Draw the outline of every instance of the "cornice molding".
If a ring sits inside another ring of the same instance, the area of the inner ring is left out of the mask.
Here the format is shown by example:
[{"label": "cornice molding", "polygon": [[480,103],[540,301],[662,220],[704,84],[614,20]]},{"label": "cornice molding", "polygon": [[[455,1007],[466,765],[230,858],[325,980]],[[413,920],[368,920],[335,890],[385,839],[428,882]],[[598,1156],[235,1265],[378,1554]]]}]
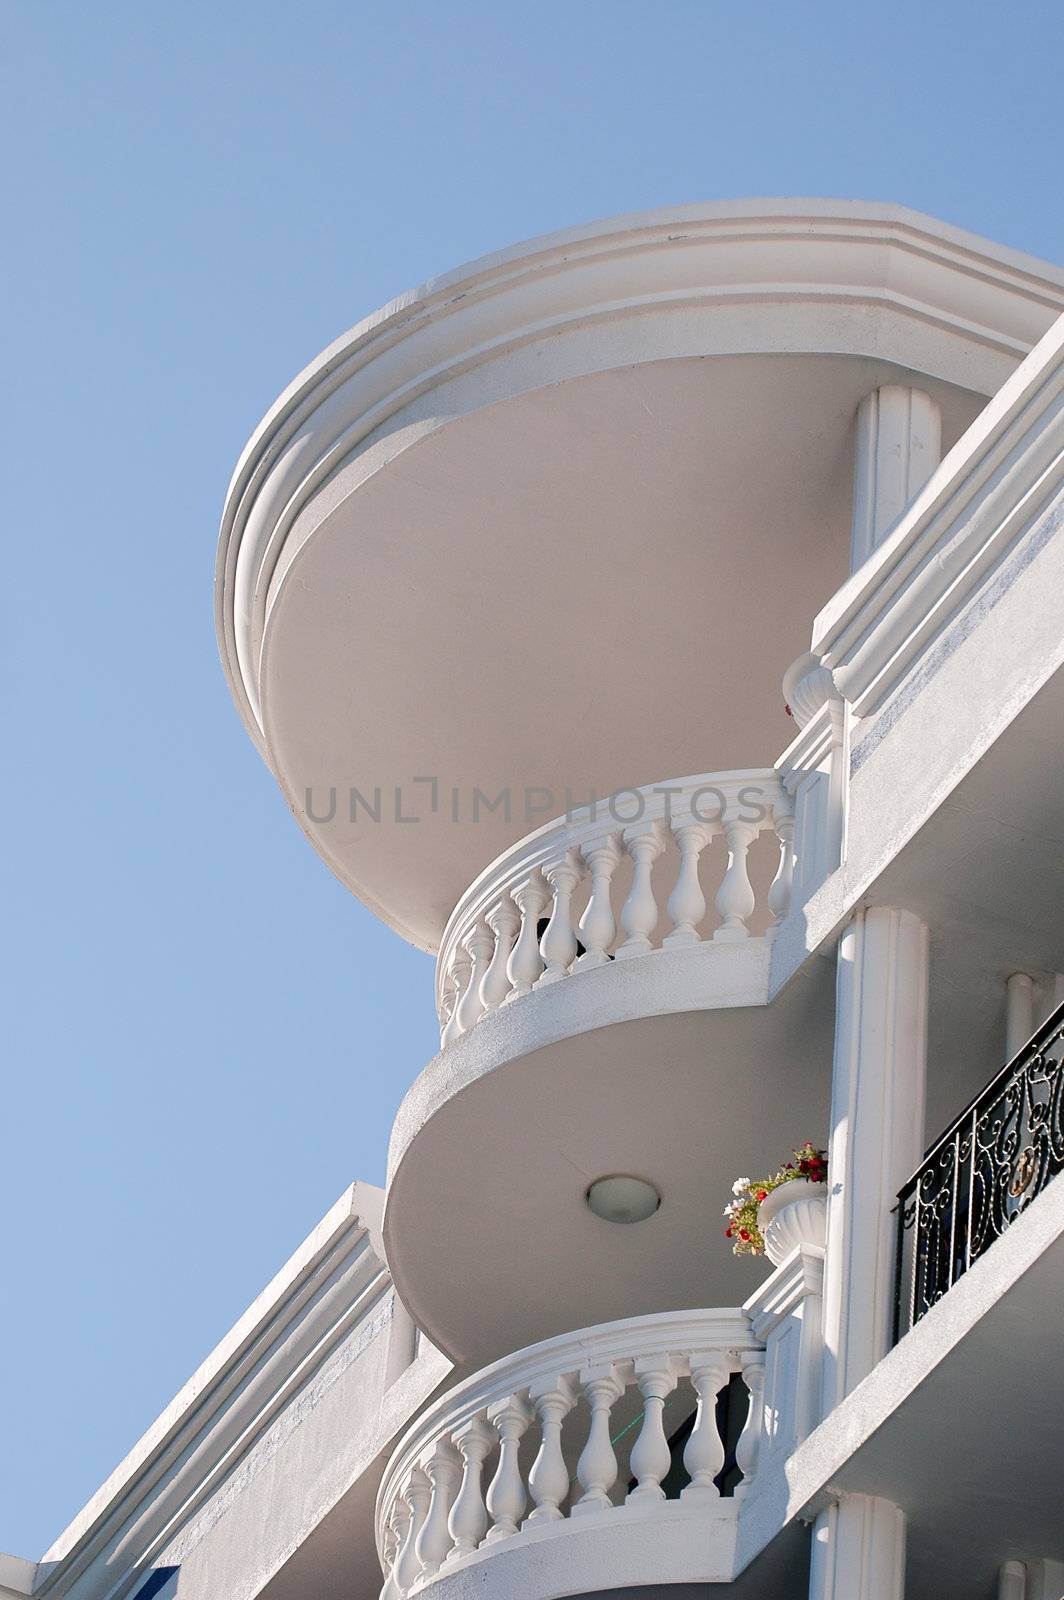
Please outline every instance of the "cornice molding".
[{"label": "cornice molding", "polygon": [[[382,460],[448,420],[416,402],[449,382],[521,348],[578,327],[601,327],[640,315],[683,314],[685,338],[653,352],[657,356],[815,349],[902,359],[897,330],[910,329],[909,355],[928,346],[935,329],[993,357],[992,389],[1001,379],[1000,362],[1020,360],[1054,310],[1064,310],[1064,272],[903,208],[854,202],[755,200],[679,207],[613,219],[530,241],[436,279],[379,310],[329,347],[279,397],[243,452],[228,491],[221,529],[216,582],[216,616],[220,650],[230,688],[254,741],[267,752],[258,684],[259,663],[273,585],[300,541],[295,531],[320,489],[356,456],[391,432]],[[695,308],[718,309],[727,321],[710,340],[690,334],[690,311]],[[730,317],[730,312],[757,304],[781,308],[782,315]],[[576,372],[523,377],[514,393]],[[621,360],[601,349],[596,358],[580,357],[587,370]],[[847,318],[859,307],[879,320],[873,327]],[[510,397],[487,386],[477,405]],[[842,308],[825,336],[824,307]],[[939,374],[957,383],[971,379],[968,369]],[[393,437],[401,419],[405,436]]]},{"label": "cornice molding", "polygon": [[170,1544],[229,1476],[284,1409],[308,1385],[354,1328],[377,1308],[391,1284],[380,1241],[383,1191],[358,1181],[347,1190],[40,1561],[36,1570],[34,1597],[65,1595],[97,1562],[121,1545],[122,1554],[117,1580],[113,1569],[100,1592],[119,1600],[142,1580],[145,1566]]}]

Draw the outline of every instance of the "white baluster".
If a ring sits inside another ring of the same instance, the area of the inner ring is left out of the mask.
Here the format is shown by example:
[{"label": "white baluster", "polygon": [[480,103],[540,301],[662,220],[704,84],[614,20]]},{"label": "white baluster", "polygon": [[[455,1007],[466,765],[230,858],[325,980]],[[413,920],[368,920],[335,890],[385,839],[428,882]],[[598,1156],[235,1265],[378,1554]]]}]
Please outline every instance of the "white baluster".
[{"label": "white baluster", "polygon": [[675,1386],[676,1376],[669,1357],[660,1357],[650,1360],[636,1360],[635,1373],[644,1404],[643,1423],[630,1457],[631,1472],[637,1480],[636,1487],[628,1494],[628,1500],[665,1499],[661,1481],[669,1471],[671,1457],[663,1421],[664,1402]]},{"label": "white baluster", "polygon": [[507,899],[492,908],[487,915],[487,923],[494,937],[494,950],[480,986],[480,999],[484,1013],[497,1009],[505,999],[510,989],[510,980],[507,974],[508,961],[520,926],[520,916],[512,901]]},{"label": "white baluster", "polygon": [[735,1497],[742,1497],[748,1490],[756,1471],[763,1423],[765,1370],[763,1353],[745,1359],[742,1368],[742,1376],[749,1393],[749,1406],[746,1420],[736,1447],[736,1463],[743,1475],[743,1480],[735,1489]]},{"label": "white baluster", "polygon": [[524,1525],[560,1520],[563,1514],[559,1509],[570,1488],[569,1472],[564,1459],[561,1442],[561,1430],[564,1419],[575,1403],[576,1397],[572,1382],[563,1376],[532,1389],[530,1399],[535,1407],[540,1421],[541,1439],[539,1450],[529,1474],[529,1490],[535,1506]]},{"label": "white baluster", "polygon": [[718,1395],[729,1381],[729,1369],[720,1352],[697,1352],[690,1356],[691,1381],[697,1396],[697,1408],[694,1426],[685,1446],[684,1464],[691,1480],[681,1493],[681,1499],[695,1500],[718,1499],[719,1491],[714,1482],[725,1464],[725,1449],[716,1422],[716,1404]]},{"label": "white baluster", "polygon": [[509,959],[507,972],[511,987],[508,1002],[530,992],[543,970],[543,962],[539,948],[538,922],[550,896],[542,876],[537,871],[511,892],[520,914],[521,920],[520,932]]},{"label": "white baluster", "polygon": [[421,1567],[415,1548],[417,1539],[426,1516],[431,1496],[431,1486],[425,1472],[419,1467],[414,1467],[407,1480],[402,1496],[410,1510],[410,1518],[396,1560],[394,1572],[400,1594],[405,1595],[421,1573]]},{"label": "white baluster", "polygon": [[780,846],[780,854],[778,868],[768,893],[767,902],[773,921],[773,929],[788,915],[793,890],[795,817],[791,814],[775,816],[775,828]]},{"label": "white baluster", "polygon": [[572,1509],[573,1516],[611,1506],[609,1492],[617,1478],[618,1464],[611,1440],[609,1419],[612,1407],[623,1391],[623,1387],[612,1364],[608,1371],[592,1371],[582,1375],[582,1384],[591,1409],[591,1414],[588,1438],[577,1464],[577,1478],[584,1492]]},{"label": "white baluster", "polygon": [[456,1014],[459,1031],[463,1033],[468,1032],[483,1014],[484,1008],[480,995],[480,986],[487,970],[494,947],[494,938],[485,921],[479,920],[469,931],[462,942],[471,960],[471,969],[465,989],[458,1003]]},{"label": "white baluster", "polygon": [[620,851],[613,836],[605,836],[582,846],[581,855],[591,874],[591,888],[589,900],[579,924],[580,938],[585,947],[584,954],[577,959],[576,968],[581,970],[606,964],[609,958],[609,951],[615,937],[616,925],[611,902],[611,879],[620,857]]},{"label": "white baluster", "polygon": [[643,954],[651,949],[651,936],[658,921],[658,908],[652,885],[652,865],[664,846],[662,834],[657,824],[640,823],[624,829],[623,842],[633,862],[633,876],[630,890],[621,911],[620,920],[627,937],[615,953],[618,960]]},{"label": "white baluster", "polygon": [[441,1000],[438,1014],[441,1032],[440,1041],[442,1049],[449,1040],[450,1036],[448,1032],[457,1004],[458,996],[457,987],[454,974],[452,969],[445,977],[443,982]]},{"label": "white baluster", "polygon": [[715,905],[722,918],[722,925],[715,930],[714,939],[721,941],[740,941],[748,936],[746,922],[755,907],[755,898],[747,870],[747,855],[749,846],[759,830],[757,823],[736,820],[724,823],[729,854],[727,869],[716,896]]},{"label": "white baluster", "polygon": [[520,1440],[532,1419],[532,1412],[519,1395],[513,1395],[489,1408],[487,1415],[499,1435],[500,1453],[497,1468],[486,1496],[487,1508],[493,1524],[487,1536],[487,1543],[514,1535],[526,1505],[526,1496],[519,1465],[518,1454]]},{"label": "white baluster", "polygon": [[540,944],[540,950],[546,969],[537,981],[536,987],[546,986],[566,976],[577,951],[577,942],[572,923],[571,897],[581,877],[578,853],[573,849],[566,849],[561,857],[544,864],[543,871],[553,893],[553,906],[549,922]]},{"label": "white baluster", "polygon": [[454,996],[450,1017],[443,1030],[441,1038],[441,1049],[445,1048],[457,1038],[462,1031],[458,1016],[458,1009],[461,998],[467,987],[473,965],[464,950],[458,948],[453,955],[448,981]]},{"label": "white baluster", "polygon": [[699,879],[699,856],[712,836],[712,825],[695,821],[683,820],[673,828],[680,854],[680,863],[676,882],[667,904],[667,912],[674,929],[663,940],[663,946],[673,947],[699,943],[701,939],[699,928],[706,914],[706,902]]},{"label": "white baluster", "polygon": [[474,1551],[484,1537],[488,1522],[482,1484],[483,1464],[495,1441],[495,1433],[479,1415],[467,1423],[452,1437],[463,1459],[462,1482],[451,1510],[448,1527],[455,1546],[445,1560],[448,1564]]},{"label": "white baluster", "polygon": [[428,1511],[415,1543],[415,1552],[424,1576],[431,1576],[437,1572],[451,1547],[452,1541],[448,1528],[449,1513],[462,1473],[462,1462],[456,1450],[446,1440],[440,1439],[424,1462],[423,1466],[431,1485],[431,1497]]},{"label": "white baluster", "polygon": [[386,1580],[380,1593],[380,1600],[402,1600],[403,1592],[399,1585],[397,1574],[399,1552],[403,1546],[411,1517],[410,1509],[402,1497],[397,1495],[389,1519],[389,1526],[385,1544],[385,1557],[389,1564]]}]

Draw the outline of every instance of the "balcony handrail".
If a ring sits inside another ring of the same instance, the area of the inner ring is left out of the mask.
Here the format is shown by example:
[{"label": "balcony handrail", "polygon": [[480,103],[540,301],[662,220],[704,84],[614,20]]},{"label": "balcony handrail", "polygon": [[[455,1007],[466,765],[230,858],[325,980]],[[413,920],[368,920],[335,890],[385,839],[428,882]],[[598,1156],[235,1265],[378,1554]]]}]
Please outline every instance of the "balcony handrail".
[{"label": "balcony handrail", "polygon": [[[1064,1003],[1055,1008],[1008,1063],[980,1090],[925,1153],[918,1167],[898,1192],[895,1277],[894,1340],[913,1326],[1064,1167]],[[1059,1039],[1061,1055],[1047,1063],[1049,1048]],[[1032,1068],[1046,1068],[1039,1078],[1032,1077]]]},{"label": "balcony handrail", "polygon": [[[503,1004],[575,972],[651,951],[661,912],[652,866],[672,838],[680,857],[665,909],[672,926],[661,943],[669,947],[701,943],[707,904],[699,879],[699,859],[712,838],[724,836],[729,859],[713,898],[721,922],[710,937],[722,943],[745,941],[756,901],[747,870],[747,850],[760,833],[773,829],[780,843],[779,866],[766,898],[772,926],[788,913],[794,869],[794,804],[775,768],[704,773],[623,791],[576,806],[526,836],[485,869],[460,899],[446,924],[437,962],[436,995],[444,1046]],[[632,863],[632,886],[620,907],[611,886],[616,868],[626,855]],[[588,903],[577,923],[572,896],[586,878],[591,878]]]}]

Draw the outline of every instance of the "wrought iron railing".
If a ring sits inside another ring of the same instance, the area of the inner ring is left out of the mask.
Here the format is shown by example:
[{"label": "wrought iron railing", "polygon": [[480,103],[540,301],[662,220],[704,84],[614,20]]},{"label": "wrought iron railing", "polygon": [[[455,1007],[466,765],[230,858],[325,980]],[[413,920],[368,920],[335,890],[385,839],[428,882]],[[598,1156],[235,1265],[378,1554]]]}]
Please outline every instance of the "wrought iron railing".
[{"label": "wrought iron railing", "polygon": [[896,1342],[936,1303],[1064,1167],[1064,1008],[1062,1004],[931,1148],[898,1197],[894,1337]]}]

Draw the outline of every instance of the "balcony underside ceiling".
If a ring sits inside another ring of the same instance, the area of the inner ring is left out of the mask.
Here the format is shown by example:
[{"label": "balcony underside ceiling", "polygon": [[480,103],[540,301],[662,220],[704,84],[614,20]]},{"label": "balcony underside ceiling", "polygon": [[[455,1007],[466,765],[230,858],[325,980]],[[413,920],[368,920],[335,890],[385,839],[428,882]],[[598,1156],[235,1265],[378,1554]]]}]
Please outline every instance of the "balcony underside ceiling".
[{"label": "balcony underside ceiling", "polygon": [[[695,947],[674,955],[665,951],[574,977],[489,1016],[432,1062],[409,1094],[396,1124],[385,1223],[386,1248],[396,1287],[420,1327],[464,1368],[480,1365],[553,1334],[621,1317],[692,1307],[741,1304],[767,1274],[765,1262],[732,1258],[721,1214],[735,1178],[769,1170],[797,1144],[826,1127],[830,1086],[832,962],[815,958],[774,1003],[634,1018],[613,1026],[594,1025],[604,991],[640,986],[640,972],[681,958],[696,964],[720,951]],[[604,1221],[590,1213],[583,1196],[592,1180],[615,1171],[633,1173],[654,1182],[663,1197],[658,1212],[632,1226]],[[578,1007],[588,995],[586,1030],[509,1059],[495,1047],[522,1008],[540,1014],[543,1039],[554,1007]],[[648,970],[649,993],[661,988]]]},{"label": "balcony underside ceiling", "polygon": [[[470,412],[400,450],[316,522],[271,593],[262,657],[261,696],[270,759],[298,820],[335,873],[390,924],[418,944],[433,949],[458,896],[498,853],[577,799],[702,771],[771,764],[792,733],[780,690],[782,672],[807,645],[811,618],[847,574],[854,414],[862,395],[883,382],[920,381],[941,400],[947,449],[980,410],[983,396],[865,355],[747,354],[650,361],[558,383]],[[372,804],[379,789],[380,821],[349,816],[352,786]],[[491,802],[504,790],[510,805],[472,815],[476,788]]]}]

